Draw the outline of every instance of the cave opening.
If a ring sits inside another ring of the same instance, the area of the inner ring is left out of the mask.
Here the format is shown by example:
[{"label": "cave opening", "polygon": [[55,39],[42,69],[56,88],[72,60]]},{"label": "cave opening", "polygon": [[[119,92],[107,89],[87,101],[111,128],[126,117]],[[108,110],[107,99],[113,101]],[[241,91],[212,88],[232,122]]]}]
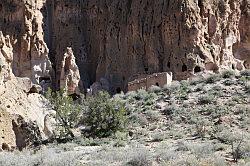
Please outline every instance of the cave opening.
[{"label": "cave opening", "polygon": [[187,70],[187,65],[183,64],[182,68],[182,72],[188,71]]},{"label": "cave opening", "polygon": [[159,87],[159,83],[157,81],[155,85]]},{"label": "cave opening", "polygon": [[201,72],[201,68],[198,66],[197,65],[194,69],[194,73],[196,73]]},{"label": "cave opening", "polygon": [[116,93],[119,94],[122,92],[121,88],[119,87],[116,88]]},{"label": "cave opening", "polygon": [[167,65],[168,68],[172,67],[171,66],[170,62],[168,62]]}]

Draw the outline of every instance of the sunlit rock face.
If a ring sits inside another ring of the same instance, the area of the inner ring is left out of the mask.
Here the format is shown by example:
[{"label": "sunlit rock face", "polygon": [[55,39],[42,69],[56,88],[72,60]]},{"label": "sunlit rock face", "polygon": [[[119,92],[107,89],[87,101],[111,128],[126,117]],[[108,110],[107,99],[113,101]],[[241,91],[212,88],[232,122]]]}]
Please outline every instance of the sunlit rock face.
[{"label": "sunlit rock face", "polygon": [[15,76],[22,77],[27,77],[31,79],[33,83],[38,84],[42,79],[51,77],[52,67],[48,57],[48,53],[49,51],[47,45],[44,40],[44,27],[43,29],[44,21],[44,17],[42,12],[45,4],[44,0],[34,1],[30,0],[30,1],[5,0],[0,2],[0,10],[1,14],[0,19],[0,30],[6,35],[8,35],[9,41],[13,48],[13,62],[12,69]]},{"label": "sunlit rock face", "polygon": [[[27,77],[31,78],[32,82],[37,83],[41,80],[53,78],[54,85],[59,89],[61,76],[61,66],[67,47],[71,47],[74,54],[85,89],[102,78],[107,79],[110,84],[110,90],[120,89],[126,90],[128,82],[134,75],[167,71],[172,71],[175,79],[184,79],[198,72],[206,70],[216,71],[227,68],[240,69],[249,68],[250,60],[249,31],[249,0],[227,0],[223,1],[213,0],[123,0],[103,1],[91,0],[79,1],[57,0],[17,1],[4,0],[0,5],[1,14],[0,21],[0,29],[11,38],[13,49],[13,71],[16,76]],[[50,61],[52,61],[55,73],[53,74]]]},{"label": "sunlit rock face", "polygon": [[224,1],[212,0],[190,0],[186,1],[178,0],[126,0],[98,1],[94,0],[78,1],[55,0],[47,3],[51,19],[49,24],[52,29],[50,44],[50,50],[53,54],[53,61],[56,65],[56,68],[60,68],[59,62],[60,62],[67,46],[71,46],[74,52],[81,76],[85,86],[88,87],[93,83],[104,77],[109,81],[113,90],[118,88],[125,89],[128,82],[133,75],[145,73],[152,73],[166,71],[172,71],[175,79],[184,79],[198,72],[205,70],[216,71],[227,68],[240,69],[249,68],[249,1],[237,0],[228,0]]}]

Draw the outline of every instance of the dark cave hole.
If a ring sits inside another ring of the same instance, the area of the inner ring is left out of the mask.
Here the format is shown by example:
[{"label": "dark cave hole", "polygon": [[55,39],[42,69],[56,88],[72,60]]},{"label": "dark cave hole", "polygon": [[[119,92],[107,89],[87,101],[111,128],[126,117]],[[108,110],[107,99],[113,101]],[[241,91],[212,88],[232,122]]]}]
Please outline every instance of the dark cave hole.
[{"label": "dark cave hole", "polygon": [[155,85],[158,86],[159,86],[159,83],[157,81]]},{"label": "dark cave hole", "polygon": [[171,67],[171,66],[169,61],[167,64],[168,69],[169,68]]},{"label": "dark cave hole", "polygon": [[182,72],[183,72],[187,71],[187,67],[184,63],[182,67]]},{"label": "dark cave hole", "polygon": [[144,68],[145,72],[148,72],[149,68],[148,70],[148,67],[146,67]]},{"label": "dark cave hole", "polygon": [[116,87],[116,93],[119,94],[120,94],[122,90],[121,89],[119,86],[117,89]]},{"label": "dark cave hole", "polygon": [[236,65],[232,64],[232,69],[235,70],[235,66]]},{"label": "dark cave hole", "polygon": [[201,72],[201,68],[198,66],[197,65],[194,69],[194,73],[196,73]]}]

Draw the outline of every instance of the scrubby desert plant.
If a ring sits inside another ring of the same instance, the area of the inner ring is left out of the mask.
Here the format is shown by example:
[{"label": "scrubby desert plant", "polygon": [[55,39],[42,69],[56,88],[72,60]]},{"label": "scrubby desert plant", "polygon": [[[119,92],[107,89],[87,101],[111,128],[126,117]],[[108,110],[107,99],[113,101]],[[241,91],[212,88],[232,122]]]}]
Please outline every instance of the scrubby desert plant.
[{"label": "scrubby desert plant", "polygon": [[165,84],[167,85],[164,85],[163,90],[167,92],[169,94],[173,93],[177,91],[178,91],[178,90],[180,87],[181,86],[179,82],[177,81],[172,82],[170,85]]},{"label": "scrubby desert plant", "polygon": [[222,78],[233,78],[236,74],[234,70],[226,70],[221,73]]},{"label": "scrubby desert plant", "polygon": [[161,87],[153,85],[153,87],[152,85],[149,89],[149,92],[156,93],[158,93],[162,91]]},{"label": "scrubby desert plant", "polygon": [[232,79],[228,78],[229,79],[225,79],[223,82],[224,85],[229,86],[233,85],[235,83]]},{"label": "scrubby desert plant", "polygon": [[241,76],[243,76],[250,77],[250,69],[246,69],[248,70],[244,70],[240,72]]},{"label": "scrubby desert plant", "polygon": [[61,133],[57,136],[61,139],[72,139],[74,136],[71,129],[75,127],[78,123],[80,118],[80,106],[73,103],[73,99],[65,94],[63,90],[58,91],[53,93],[51,89],[49,89],[46,94],[46,98],[50,101],[51,106],[56,112],[56,120],[57,130]]},{"label": "scrubby desert plant", "polygon": [[126,120],[126,112],[124,104],[121,101],[112,99],[110,96],[107,92],[99,92],[96,96],[87,98],[84,102],[82,109],[83,114],[81,123],[85,125],[90,127],[90,129],[88,132],[89,135],[95,137],[106,137],[111,135],[117,131],[121,131],[125,128]]},{"label": "scrubby desert plant", "polygon": [[203,95],[198,98],[199,104],[210,104],[214,102],[215,102],[215,97],[214,96],[210,94],[205,94],[207,95]]},{"label": "scrubby desert plant", "polygon": [[206,83],[211,84],[215,83],[215,82],[220,80],[220,76],[218,74],[214,74],[209,76],[206,78]]}]

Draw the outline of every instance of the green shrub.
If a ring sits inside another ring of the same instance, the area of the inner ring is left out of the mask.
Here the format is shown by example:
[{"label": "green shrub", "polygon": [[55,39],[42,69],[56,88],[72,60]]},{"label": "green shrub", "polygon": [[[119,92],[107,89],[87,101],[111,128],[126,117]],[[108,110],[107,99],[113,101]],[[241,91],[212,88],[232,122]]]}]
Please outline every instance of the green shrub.
[{"label": "green shrub", "polygon": [[210,94],[205,94],[207,95],[203,95],[198,98],[199,104],[210,104],[214,102],[215,100],[214,101],[214,96]]},{"label": "green shrub", "polygon": [[206,78],[206,83],[211,84],[215,83],[215,82],[220,80],[220,78],[218,74],[214,74],[209,76]]},{"label": "green shrub", "polygon": [[240,72],[241,76],[243,76],[250,77],[250,69],[246,69],[248,70],[244,70]]},{"label": "green shrub", "polygon": [[139,114],[135,113],[133,114],[129,117],[129,121],[133,124],[139,124],[140,126],[144,126],[148,124],[148,121],[144,114]]},{"label": "green shrub", "polygon": [[191,78],[189,81],[190,85],[196,85],[204,82],[204,78],[202,77],[193,77],[195,78]]},{"label": "green shrub", "polygon": [[131,159],[131,160],[126,163],[126,166],[150,166],[152,165],[152,161],[150,161],[148,154],[144,152],[142,152],[137,154]]},{"label": "green shrub", "polygon": [[152,85],[149,89],[149,92],[156,93],[158,93],[162,91],[161,87],[153,85],[153,87]]},{"label": "green shrub", "polygon": [[164,115],[170,116],[179,110],[179,108],[175,105],[170,105],[166,107],[165,108],[162,112]]},{"label": "green shrub", "polygon": [[170,85],[164,85],[163,90],[170,94],[175,92],[179,90],[180,86],[180,83],[177,81],[172,82]]},{"label": "green shrub", "polygon": [[246,82],[248,83],[245,83],[245,87],[246,93],[249,93],[250,95],[250,82]]},{"label": "green shrub", "polygon": [[149,110],[145,112],[146,116],[148,117],[151,122],[158,121],[160,119],[160,115],[158,111],[150,110]]},{"label": "green shrub", "polygon": [[234,81],[230,79],[227,79],[223,81],[223,84],[227,86],[230,86],[236,83]]},{"label": "green shrub", "polygon": [[50,101],[52,108],[53,109],[56,111],[56,116],[57,130],[61,133],[58,135],[60,139],[64,139],[73,138],[74,136],[71,130],[73,128],[79,123],[80,117],[80,109],[78,105],[74,104],[72,98],[66,95],[65,94],[63,90],[55,92],[52,92],[52,91],[50,88],[45,95],[48,100]]},{"label": "green shrub", "polygon": [[236,74],[234,70],[227,70],[223,71],[221,75],[223,79],[224,78],[233,78]]},{"label": "green shrub", "polygon": [[124,103],[118,100],[112,99],[111,99],[109,94],[106,92],[99,92],[96,96],[87,98],[84,102],[82,109],[83,114],[81,123],[85,125],[90,127],[90,131],[88,132],[89,136],[96,137],[106,137],[111,135],[118,131],[122,131],[125,127],[126,121],[126,112]]}]

